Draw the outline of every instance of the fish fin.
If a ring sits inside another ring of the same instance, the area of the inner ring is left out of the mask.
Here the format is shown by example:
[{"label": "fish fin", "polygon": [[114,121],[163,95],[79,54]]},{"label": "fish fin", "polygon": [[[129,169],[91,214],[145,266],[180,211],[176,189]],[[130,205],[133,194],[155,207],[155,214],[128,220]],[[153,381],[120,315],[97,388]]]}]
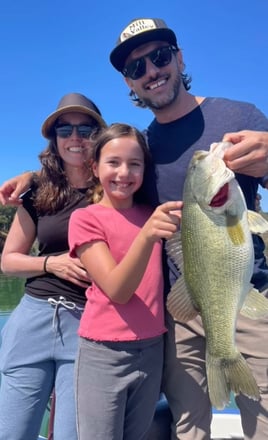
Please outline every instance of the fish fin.
[{"label": "fish fin", "polygon": [[183,257],[182,246],[181,235],[181,231],[176,231],[171,238],[166,241],[165,247],[168,255],[176,266],[182,273],[183,269]]},{"label": "fish fin", "polygon": [[257,290],[258,289],[252,288],[247,295],[240,311],[241,314],[246,317],[253,319],[257,319],[261,318],[268,317],[268,300],[265,295],[266,291],[262,293]]},{"label": "fish fin", "polygon": [[230,392],[232,391],[236,394],[241,393],[256,401],[260,399],[260,395],[258,387],[254,377],[247,363],[241,354],[237,352],[237,356],[231,359],[217,358],[207,354],[206,359],[206,363],[209,395],[213,407],[221,411],[230,402]]},{"label": "fish fin", "polygon": [[227,231],[229,236],[231,240],[234,245],[242,245],[246,240],[244,232],[241,223],[236,215],[231,215],[227,213],[226,216],[226,221]]},{"label": "fish fin", "polygon": [[181,235],[181,231],[177,231],[172,237],[166,241],[166,250],[168,255],[179,270],[180,270],[181,274],[172,287],[167,297],[167,304],[166,302],[167,309],[174,319],[182,322],[186,322],[196,317],[198,312],[195,308],[188,291],[185,282],[183,274],[183,257]]},{"label": "fish fin", "polygon": [[171,289],[167,297],[167,301],[166,305],[167,309],[174,319],[182,322],[186,322],[196,317],[198,313],[195,307],[187,290],[184,279],[183,275],[181,275],[174,284]]},{"label": "fish fin", "polygon": [[254,211],[248,209],[247,214],[249,226],[251,232],[257,234],[262,234],[266,232],[268,232],[268,223],[266,219],[260,214]]},{"label": "fish fin", "polygon": [[230,400],[230,391],[231,391],[222,367],[222,359],[218,358],[215,358],[207,353],[206,356],[206,367],[208,386],[208,390],[210,399],[212,406],[219,410],[223,409],[229,404]]}]

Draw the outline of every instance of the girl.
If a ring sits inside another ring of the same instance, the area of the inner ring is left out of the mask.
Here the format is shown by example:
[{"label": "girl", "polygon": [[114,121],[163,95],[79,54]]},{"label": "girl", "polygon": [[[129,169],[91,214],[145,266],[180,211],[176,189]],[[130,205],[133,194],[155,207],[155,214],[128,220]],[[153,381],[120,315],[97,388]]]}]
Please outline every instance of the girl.
[{"label": "girl", "polygon": [[165,330],[163,308],[163,284],[161,264],[162,242],[161,238],[169,238],[177,229],[179,218],[176,212],[170,212],[181,208],[181,204],[176,202],[168,202],[160,206],[152,213],[152,209],[137,202],[143,180],[144,171],[148,162],[148,151],[144,137],[138,130],[125,124],[113,124],[102,132],[95,138],[94,151],[93,172],[101,184],[102,192],[98,203],[75,211],[71,216],[69,226],[69,237],[70,255],[74,257],[78,256],[92,280],[92,285],[86,291],[87,303],[79,326],[80,344],[76,367],[76,392],[79,440],[144,440],[147,436],[159,395],[163,358],[163,334]]}]

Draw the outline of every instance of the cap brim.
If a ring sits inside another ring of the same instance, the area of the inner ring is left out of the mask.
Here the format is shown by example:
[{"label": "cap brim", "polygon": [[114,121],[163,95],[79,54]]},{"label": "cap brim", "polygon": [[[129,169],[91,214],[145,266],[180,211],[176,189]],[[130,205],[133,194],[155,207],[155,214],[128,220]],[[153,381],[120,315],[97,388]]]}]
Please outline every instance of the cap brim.
[{"label": "cap brim", "polygon": [[101,127],[106,127],[107,125],[100,115],[96,112],[84,106],[74,105],[69,105],[71,106],[66,106],[58,110],[57,110],[47,117],[47,118],[43,124],[41,130],[42,134],[45,138],[49,139],[54,135],[53,128],[56,121],[60,116],[66,113],[75,112],[85,114],[89,116]]},{"label": "cap brim", "polygon": [[165,41],[177,47],[177,41],[175,33],[170,29],[161,28],[163,29],[156,29],[145,31],[135,36],[129,38],[120,44],[111,52],[110,56],[110,60],[112,64],[117,70],[121,72],[125,66],[125,62],[130,53],[139,46],[148,42],[153,41]]}]

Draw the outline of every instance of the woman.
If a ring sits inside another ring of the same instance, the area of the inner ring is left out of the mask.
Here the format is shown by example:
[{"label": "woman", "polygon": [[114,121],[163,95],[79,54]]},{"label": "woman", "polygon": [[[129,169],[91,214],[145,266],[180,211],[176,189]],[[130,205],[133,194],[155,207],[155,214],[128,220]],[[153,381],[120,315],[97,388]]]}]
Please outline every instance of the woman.
[{"label": "woman", "polygon": [[[81,262],[68,256],[68,223],[70,215],[77,208],[88,205],[87,196],[95,182],[91,169],[91,134],[106,125],[96,105],[83,95],[72,93],[61,98],[56,111],[47,117],[42,127],[42,135],[49,140],[48,147],[39,155],[42,167],[39,175],[28,192],[23,195],[23,203],[19,206],[5,244],[2,255],[1,264],[2,271],[7,274],[26,278],[25,292],[20,303],[13,312],[2,332],[2,344],[0,354],[1,383],[0,400],[0,440],[36,440],[51,392],[55,388],[56,400],[54,427],[54,440],[77,439],[74,397],[73,376],[74,361],[77,349],[77,329],[85,301],[85,290],[91,282]],[[30,251],[36,239],[39,247],[38,256],[30,255]]]}]

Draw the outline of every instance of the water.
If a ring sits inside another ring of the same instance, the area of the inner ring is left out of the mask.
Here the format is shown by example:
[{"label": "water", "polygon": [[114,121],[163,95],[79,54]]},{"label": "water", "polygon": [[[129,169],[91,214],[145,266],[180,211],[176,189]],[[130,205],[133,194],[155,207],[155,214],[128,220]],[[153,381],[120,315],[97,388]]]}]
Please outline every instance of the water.
[{"label": "water", "polygon": [[[19,302],[24,290],[24,280],[15,277],[11,277],[5,276],[0,272],[0,331],[7,320],[11,312],[16,306]],[[1,344],[1,337],[0,342]]]},{"label": "water", "polygon": [[16,306],[19,302],[24,290],[24,279],[13,277],[6,276],[0,273],[0,313],[10,313]]}]

